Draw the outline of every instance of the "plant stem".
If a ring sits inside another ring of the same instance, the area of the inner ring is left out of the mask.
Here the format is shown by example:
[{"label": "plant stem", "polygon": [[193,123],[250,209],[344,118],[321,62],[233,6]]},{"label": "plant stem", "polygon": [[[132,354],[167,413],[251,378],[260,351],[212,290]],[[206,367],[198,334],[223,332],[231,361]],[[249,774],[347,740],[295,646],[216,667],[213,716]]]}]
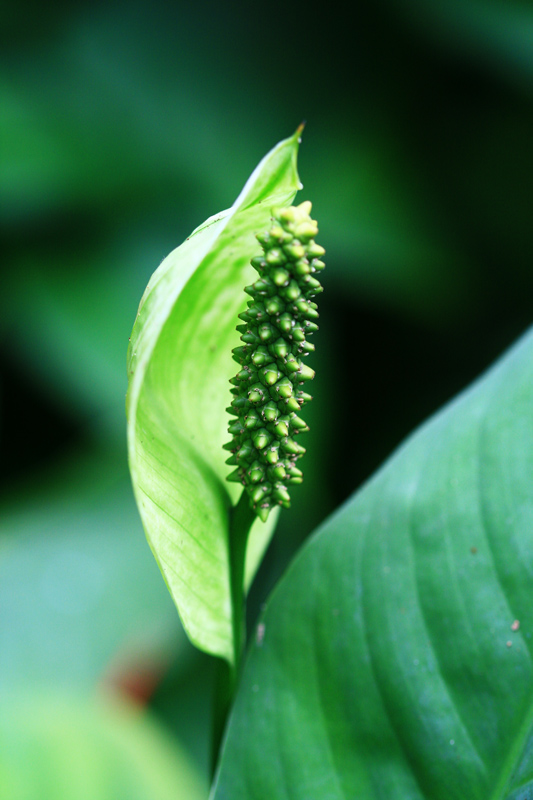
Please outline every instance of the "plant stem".
[{"label": "plant stem", "polygon": [[233,677],[236,684],[245,643],[246,631],[246,607],[244,587],[245,563],[248,538],[251,527],[256,518],[254,511],[250,507],[248,493],[243,491],[237,505],[232,508],[230,513],[229,546],[233,630],[234,652]]},{"label": "plant stem", "polygon": [[244,582],[246,551],[249,533],[256,516],[250,506],[247,492],[243,491],[237,505],[230,509],[229,539],[228,543],[229,551],[230,581],[234,652],[232,665],[219,659],[216,679],[214,713],[212,750],[212,774],[214,772],[227,719],[236,690],[246,638],[246,608]]},{"label": "plant stem", "polygon": [[226,724],[228,714],[231,706],[232,694],[231,688],[232,684],[232,678],[231,673],[232,669],[227,661],[217,657],[215,668],[214,702],[213,707],[213,716],[211,746],[211,780],[213,780],[218,761],[219,753]]}]

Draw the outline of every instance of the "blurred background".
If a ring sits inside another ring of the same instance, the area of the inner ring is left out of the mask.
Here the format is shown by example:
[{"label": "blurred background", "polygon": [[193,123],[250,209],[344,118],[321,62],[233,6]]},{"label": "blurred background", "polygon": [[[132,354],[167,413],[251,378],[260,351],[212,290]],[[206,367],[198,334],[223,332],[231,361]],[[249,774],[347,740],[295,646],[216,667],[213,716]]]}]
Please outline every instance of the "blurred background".
[{"label": "blurred background", "polygon": [[298,546],[328,514],[368,477],[412,429],[478,375],[530,324],[533,283],[533,3],[519,0],[357,0],[348,18],[334,5],[108,1],[43,4],[5,2],[0,10],[0,232],[4,254],[0,298],[0,784],[9,800],[203,798],[207,796],[213,663],[189,646],[143,535],[128,479],[125,435],[126,347],[141,293],[160,260],[208,216],[230,205],[261,156],[306,119],[299,164],[305,199],[311,199],[327,255],[320,333],[316,335],[314,402],[305,408],[312,429],[306,439],[305,481],[282,520],[251,594],[251,622]]}]

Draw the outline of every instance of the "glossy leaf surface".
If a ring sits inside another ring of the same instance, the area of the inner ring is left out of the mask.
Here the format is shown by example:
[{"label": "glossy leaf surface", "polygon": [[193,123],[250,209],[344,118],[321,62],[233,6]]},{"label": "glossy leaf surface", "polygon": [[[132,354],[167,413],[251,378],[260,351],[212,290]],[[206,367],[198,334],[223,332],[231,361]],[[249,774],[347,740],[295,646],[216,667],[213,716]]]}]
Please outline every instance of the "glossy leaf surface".
[{"label": "glossy leaf surface", "polygon": [[533,336],[531,332],[486,375],[415,433],[362,489],[328,520],[303,550],[274,593],[256,632],[230,723],[214,797],[218,800],[345,800],[527,800],[533,792]]},{"label": "glossy leaf surface", "polygon": [[[228,440],[226,408],[231,398],[228,382],[235,370],[230,351],[240,342],[236,327],[247,298],[243,290],[255,274],[248,261],[259,251],[254,234],[268,226],[272,205],[290,204],[299,186],[296,168],[298,133],[276,146],[257,167],[231,209],[209,219],[165,259],[150,281],[142,299],[132,334],[128,362],[128,428],[130,467],[137,500],[149,542],[192,641],[207,652],[232,660],[233,648],[227,543],[229,508],[241,491],[224,480],[229,471],[222,445]],[[248,583],[271,533],[272,525],[255,524],[252,530],[247,567]]]}]

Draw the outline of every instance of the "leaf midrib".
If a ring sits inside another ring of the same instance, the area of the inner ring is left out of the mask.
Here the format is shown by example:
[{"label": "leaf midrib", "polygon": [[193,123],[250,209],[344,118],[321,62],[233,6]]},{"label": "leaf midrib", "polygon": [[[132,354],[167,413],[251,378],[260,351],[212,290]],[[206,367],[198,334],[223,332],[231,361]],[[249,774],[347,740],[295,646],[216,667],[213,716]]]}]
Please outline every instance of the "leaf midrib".
[{"label": "leaf midrib", "polygon": [[509,788],[509,784],[516,767],[520,762],[529,738],[533,724],[533,694],[530,700],[529,707],[520,726],[519,734],[515,738],[514,744],[510,749],[504,762],[501,771],[501,776],[494,790],[488,800],[505,800]]}]

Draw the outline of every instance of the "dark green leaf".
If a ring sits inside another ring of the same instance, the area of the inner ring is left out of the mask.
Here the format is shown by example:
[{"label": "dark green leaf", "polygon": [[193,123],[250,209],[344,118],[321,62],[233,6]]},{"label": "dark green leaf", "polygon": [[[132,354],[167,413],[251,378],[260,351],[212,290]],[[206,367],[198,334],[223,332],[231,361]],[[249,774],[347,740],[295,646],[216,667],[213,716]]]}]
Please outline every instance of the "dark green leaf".
[{"label": "dark green leaf", "polygon": [[304,549],[278,587],[257,630],[229,728],[215,800],[326,800],[465,800],[526,800],[533,791],[533,414],[533,333],[529,333],[510,353],[470,389],[423,426],[347,504],[327,522]]}]

